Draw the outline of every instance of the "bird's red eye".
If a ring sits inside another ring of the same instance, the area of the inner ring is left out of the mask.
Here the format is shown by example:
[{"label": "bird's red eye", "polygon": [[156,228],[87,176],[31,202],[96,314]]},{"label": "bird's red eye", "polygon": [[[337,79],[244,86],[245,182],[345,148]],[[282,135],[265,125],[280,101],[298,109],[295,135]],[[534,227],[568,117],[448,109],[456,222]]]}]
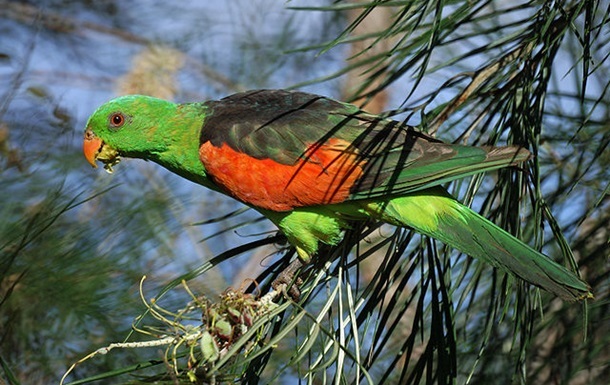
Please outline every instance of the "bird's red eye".
[{"label": "bird's red eye", "polygon": [[122,127],[125,122],[125,117],[122,113],[118,112],[111,114],[109,118],[109,122],[112,127],[117,128]]}]

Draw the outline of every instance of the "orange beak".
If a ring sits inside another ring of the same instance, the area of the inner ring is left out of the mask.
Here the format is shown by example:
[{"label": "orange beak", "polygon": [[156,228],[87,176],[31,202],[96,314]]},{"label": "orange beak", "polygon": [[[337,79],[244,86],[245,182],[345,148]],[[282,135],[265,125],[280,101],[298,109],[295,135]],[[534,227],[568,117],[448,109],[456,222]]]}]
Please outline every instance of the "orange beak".
[{"label": "orange beak", "polygon": [[97,137],[88,127],[85,132],[83,147],[83,151],[86,159],[94,168],[97,168],[96,162],[97,156],[102,148],[103,144],[102,140]]}]

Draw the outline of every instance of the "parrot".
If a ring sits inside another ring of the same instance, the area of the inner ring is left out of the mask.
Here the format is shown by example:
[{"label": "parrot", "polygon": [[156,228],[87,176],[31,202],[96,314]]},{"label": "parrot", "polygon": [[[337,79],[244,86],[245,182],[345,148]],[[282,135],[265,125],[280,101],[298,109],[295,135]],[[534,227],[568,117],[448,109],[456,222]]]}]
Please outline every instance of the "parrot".
[{"label": "parrot", "polygon": [[310,263],[317,254],[321,244],[333,246],[338,244],[352,221],[374,221],[415,230],[543,289],[565,300],[577,300],[591,297],[589,286],[573,272],[528,245],[455,199],[442,185],[456,179],[520,164],[531,157],[530,151],[518,146],[474,146],[446,143],[402,122],[380,115],[369,113],[357,106],[327,97],[300,91],[263,89],[240,92],[221,99],[179,104],[145,95],[126,95],[110,100],[95,110],[85,125],[83,149],[86,160],[95,168],[99,160],[110,173],[123,156],[151,161],[190,181],[227,195],[258,211],[277,227],[296,250],[298,266]]}]

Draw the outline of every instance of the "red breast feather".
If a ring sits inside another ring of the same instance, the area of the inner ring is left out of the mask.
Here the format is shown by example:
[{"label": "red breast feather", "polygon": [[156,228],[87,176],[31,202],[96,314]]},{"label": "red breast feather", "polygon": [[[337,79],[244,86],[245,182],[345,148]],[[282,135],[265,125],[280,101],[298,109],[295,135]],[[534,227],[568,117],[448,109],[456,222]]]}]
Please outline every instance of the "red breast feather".
[{"label": "red breast feather", "polygon": [[298,207],[339,203],[349,198],[351,186],[362,176],[364,163],[355,150],[351,150],[349,142],[337,139],[330,139],[324,143],[310,145],[304,155],[293,165],[281,164],[271,159],[257,159],[234,150],[224,143],[218,148],[209,141],[201,145],[199,155],[209,177],[228,194],[241,201],[256,207],[276,211],[288,211]]}]

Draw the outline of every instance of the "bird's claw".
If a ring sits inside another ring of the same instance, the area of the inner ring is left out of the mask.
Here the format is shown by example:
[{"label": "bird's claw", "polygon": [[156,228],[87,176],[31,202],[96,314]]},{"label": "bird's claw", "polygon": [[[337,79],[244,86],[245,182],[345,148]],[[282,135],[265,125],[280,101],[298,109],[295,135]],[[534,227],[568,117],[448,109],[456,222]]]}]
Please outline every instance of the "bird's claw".
[{"label": "bird's claw", "polygon": [[303,281],[297,275],[295,278],[295,275],[299,269],[303,266],[303,262],[298,258],[297,258],[286,267],[271,284],[274,290],[283,292],[287,294],[290,298],[296,302],[300,299],[300,292],[299,288]]}]

